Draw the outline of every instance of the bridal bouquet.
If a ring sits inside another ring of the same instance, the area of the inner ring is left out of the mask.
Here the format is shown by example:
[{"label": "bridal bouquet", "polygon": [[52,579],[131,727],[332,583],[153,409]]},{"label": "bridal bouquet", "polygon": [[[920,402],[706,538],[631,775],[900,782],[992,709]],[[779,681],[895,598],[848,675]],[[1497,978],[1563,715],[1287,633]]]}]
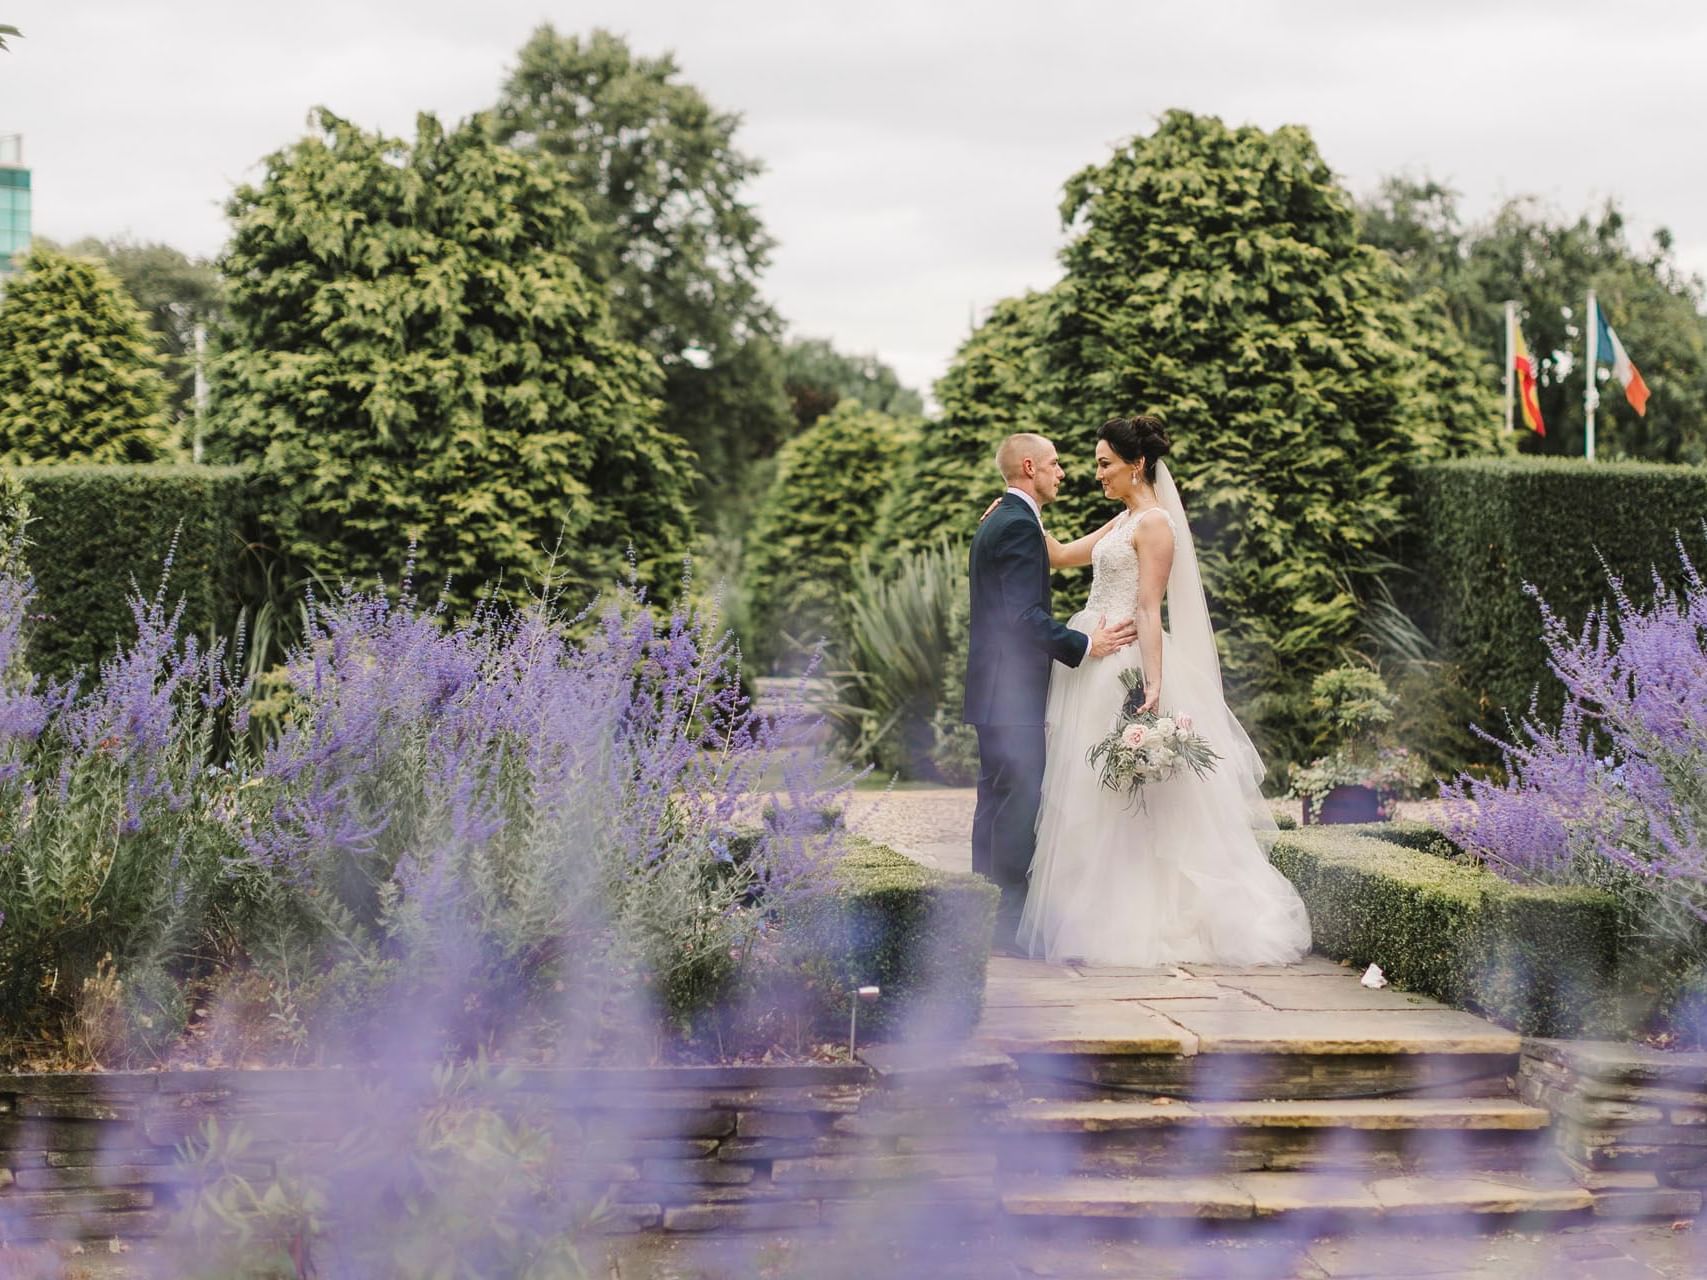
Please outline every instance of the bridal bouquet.
[{"label": "bridal bouquet", "polygon": [[1099,771],[1101,784],[1112,790],[1128,790],[1141,800],[1144,785],[1170,780],[1183,766],[1202,778],[1212,772],[1220,757],[1202,736],[1194,732],[1191,716],[1183,711],[1172,716],[1136,710],[1143,702],[1142,673],[1136,669],[1128,669],[1120,677],[1126,692],[1114,729],[1091,749],[1088,762]]}]

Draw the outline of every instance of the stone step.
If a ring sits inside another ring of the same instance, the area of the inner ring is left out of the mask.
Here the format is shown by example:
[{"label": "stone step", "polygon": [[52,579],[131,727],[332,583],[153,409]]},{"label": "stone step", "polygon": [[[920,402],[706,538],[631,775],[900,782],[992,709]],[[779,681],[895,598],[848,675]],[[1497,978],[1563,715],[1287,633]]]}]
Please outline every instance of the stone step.
[{"label": "stone step", "polygon": [[1204,1054],[1045,1051],[1012,1053],[1027,1093],[1076,1100],[1156,1095],[1193,1100],[1290,1100],[1410,1097],[1456,1098],[1508,1098],[1513,1095],[1519,1052],[1514,1048],[1489,1053],[1460,1051],[1340,1052],[1287,1051],[1215,1052]]},{"label": "stone step", "polygon": [[1554,1166],[1546,1111],[1507,1099],[1428,1099],[1406,1098],[1344,1100],[1179,1102],[1163,1098],[1017,1103],[1002,1120],[998,1150],[1004,1169],[1039,1172],[1135,1175],[1168,1171],[1356,1170],[1394,1175],[1469,1168],[1510,1170]]},{"label": "stone step", "polygon": [[1473,1226],[1495,1221],[1517,1224],[1591,1210],[1594,1194],[1566,1180],[1495,1173],[1374,1178],[1268,1172],[1209,1176],[1170,1176],[1103,1178],[1088,1176],[1015,1178],[1004,1181],[1001,1204],[1009,1216],[1029,1220],[1095,1219],[1128,1221],[1179,1219],[1228,1221],[1289,1218],[1311,1227],[1378,1221],[1447,1220]]},{"label": "stone step", "polygon": [[1035,1101],[1013,1104],[1003,1122],[1008,1128],[1030,1132],[1100,1132],[1179,1127],[1215,1128],[1403,1130],[1537,1130],[1546,1127],[1550,1119],[1548,1111],[1507,1098],[1409,1098],[1199,1101],[1176,1101],[1164,1097],[1081,1101]]}]

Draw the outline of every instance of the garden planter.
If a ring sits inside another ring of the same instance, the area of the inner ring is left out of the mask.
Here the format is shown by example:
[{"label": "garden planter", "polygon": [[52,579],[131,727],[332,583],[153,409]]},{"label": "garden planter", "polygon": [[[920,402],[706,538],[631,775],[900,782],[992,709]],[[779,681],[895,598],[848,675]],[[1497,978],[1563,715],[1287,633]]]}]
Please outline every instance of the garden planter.
[{"label": "garden planter", "polygon": [[1379,821],[1381,816],[1381,796],[1377,789],[1365,786],[1342,785],[1334,788],[1321,800],[1318,807],[1306,799],[1302,817],[1305,823],[1336,824],[1358,824]]}]

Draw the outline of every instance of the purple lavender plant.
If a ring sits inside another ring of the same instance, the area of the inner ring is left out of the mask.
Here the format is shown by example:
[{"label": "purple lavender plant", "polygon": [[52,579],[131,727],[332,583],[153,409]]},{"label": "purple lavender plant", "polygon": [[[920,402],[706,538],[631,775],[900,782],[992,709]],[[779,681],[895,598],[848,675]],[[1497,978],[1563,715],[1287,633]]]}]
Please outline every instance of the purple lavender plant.
[{"label": "purple lavender plant", "polygon": [[1707,586],[1679,542],[1685,580],[1681,591],[1672,591],[1657,575],[1651,605],[1635,605],[1618,577],[1609,574],[1613,602],[1591,612],[1577,633],[1540,601],[1550,665],[1563,684],[1568,698],[1557,727],[1542,725],[1532,711],[1512,743],[1481,734],[1503,750],[1507,779],[1502,784],[1465,776],[1445,788],[1448,834],[1502,875],[1515,879],[1604,884],[1643,898],[1643,927],[1690,953],[1701,953],[1707,911]]}]

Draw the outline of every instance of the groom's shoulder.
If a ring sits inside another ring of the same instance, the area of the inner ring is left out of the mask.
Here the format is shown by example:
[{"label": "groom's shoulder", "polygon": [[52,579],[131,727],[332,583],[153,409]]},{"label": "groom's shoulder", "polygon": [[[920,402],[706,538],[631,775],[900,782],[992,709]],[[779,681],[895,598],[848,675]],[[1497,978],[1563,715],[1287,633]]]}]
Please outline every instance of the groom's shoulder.
[{"label": "groom's shoulder", "polygon": [[1016,530],[1030,531],[1027,527],[1035,528],[1037,521],[1017,500],[1009,498],[1004,501],[982,521],[974,537],[973,544],[974,550],[984,547],[992,548],[1011,539]]}]

